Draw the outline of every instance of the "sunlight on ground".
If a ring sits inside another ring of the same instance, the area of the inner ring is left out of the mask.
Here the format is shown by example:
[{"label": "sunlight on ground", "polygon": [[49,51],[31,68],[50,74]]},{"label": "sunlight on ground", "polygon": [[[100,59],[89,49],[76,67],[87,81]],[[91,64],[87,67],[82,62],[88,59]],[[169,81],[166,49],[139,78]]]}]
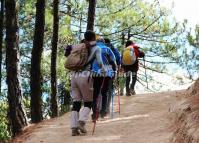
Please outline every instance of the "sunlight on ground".
[{"label": "sunlight on ground", "polygon": [[51,129],[56,129],[61,128],[59,129],[64,128],[69,128],[71,126],[69,125],[60,125],[62,124],[58,125],[54,124],[56,125],[40,125],[40,127],[38,128],[45,127]]},{"label": "sunlight on ground", "polygon": [[119,118],[111,119],[104,121],[100,121],[99,124],[107,123],[111,122],[115,122],[119,121],[128,120],[142,118],[147,118],[150,116],[147,114],[143,114],[145,115],[134,115],[132,116]]},{"label": "sunlight on ground", "polygon": [[89,141],[93,140],[91,141],[96,141],[109,140],[107,141],[113,140],[117,140],[121,138],[121,136],[102,136],[104,137],[101,136],[99,137],[92,137],[85,140]]}]

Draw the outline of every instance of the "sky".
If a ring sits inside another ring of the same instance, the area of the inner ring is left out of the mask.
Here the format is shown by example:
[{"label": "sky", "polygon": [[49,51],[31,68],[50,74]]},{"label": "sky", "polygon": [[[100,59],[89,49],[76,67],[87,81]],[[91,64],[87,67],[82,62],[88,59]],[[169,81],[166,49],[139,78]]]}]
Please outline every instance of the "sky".
[{"label": "sky", "polygon": [[182,22],[183,22],[185,18],[186,19],[188,20],[188,23],[191,28],[194,28],[196,24],[199,24],[199,15],[198,17],[199,11],[199,0],[159,0],[160,4],[160,5],[164,6],[168,8],[172,8],[172,12],[174,16],[175,16],[177,21]]}]

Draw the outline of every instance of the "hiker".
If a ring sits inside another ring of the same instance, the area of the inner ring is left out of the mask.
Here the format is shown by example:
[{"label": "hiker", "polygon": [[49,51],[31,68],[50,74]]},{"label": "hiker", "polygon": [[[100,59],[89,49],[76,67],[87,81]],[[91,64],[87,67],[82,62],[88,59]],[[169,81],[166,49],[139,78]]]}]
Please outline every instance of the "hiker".
[{"label": "hiker", "polygon": [[[114,55],[112,51],[105,45],[104,40],[104,39],[100,37],[97,41],[97,46],[100,47],[102,53],[101,57],[102,56],[103,63],[105,67],[105,69],[106,70],[102,71],[101,70],[96,62],[94,62],[93,67],[93,71],[95,74],[95,76],[93,78],[94,91],[93,100],[93,104],[92,111],[93,109],[92,119],[94,123],[98,118],[99,114],[100,111],[100,115],[102,118],[107,114],[106,111],[107,99],[108,85],[109,81],[114,75],[115,74],[112,68],[111,63],[116,69],[116,60]],[[96,106],[100,103],[98,102],[101,102],[101,110],[99,111],[99,107]],[[100,94],[102,95],[102,99],[100,98],[101,96],[99,96]]]},{"label": "hiker", "polygon": [[[90,111],[92,106],[93,96],[93,81],[91,77],[90,78],[91,73],[92,63],[95,60],[100,68],[102,68],[103,64],[101,56],[101,50],[100,48],[96,46],[96,37],[95,33],[91,31],[87,31],[84,35],[85,41],[83,41],[83,43],[76,45],[72,46],[72,50],[69,56],[71,56],[71,62],[66,65],[65,63],[65,67],[69,69],[72,69],[73,71],[71,74],[71,94],[73,101],[73,105],[71,115],[71,122],[72,136],[75,136],[80,135],[80,132],[85,134],[87,131],[85,127],[86,121],[88,120]],[[80,57],[76,57],[71,53],[74,53],[73,50],[80,54],[88,54],[88,57],[86,58],[86,62],[83,66],[81,70],[75,69],[78,64],[73,65],[75,61],[79,59],[80,60],[82,61],[85,57],[81,56]],[[81,46],[85,46],[88,50],[84,53],[82,53],[86,50],[80,51],[78,51],[78,48],[83,49]],[[83,101],[84,106],[81,110],[81,103]]]},{"label": "hiker", "polygon": [[[138,57],[143,57],[145,56],[144,52],[140,51],[139,47],[133,42],[133,41],[129,40],[126,42],[126,46],[123,52],[122,57],[122,66],[126,75],[126,95],[128,96],[135,95],[136,93],[134,88],[136,83],[137,78],[137,74],[139,67],[139,62]],[[132,82],[130,86],[130,81],[132,77]]]},{"label": "hiker", "polygon": [[[106,111],[109,115],[110,113],[110,104],[112,99],[113,101],[114,92],[115,88],[114,90],[114,79],[117,78],[116,80],[120,80],[118,78],[120,77],[115,77],[116,75],[110,79],[108,85],[108,89],[107,100]],[[114,54],[115,58],[116,58],[117,68],[118,69],[113,69],[115,73],[118,73],[120,68],[121,61],[121,57],[120,53],[117,48],[114,48],[114,47],[110,41],[110,39],[106,38],[104,39],[105,41],[106,46],[110,48]]]}]

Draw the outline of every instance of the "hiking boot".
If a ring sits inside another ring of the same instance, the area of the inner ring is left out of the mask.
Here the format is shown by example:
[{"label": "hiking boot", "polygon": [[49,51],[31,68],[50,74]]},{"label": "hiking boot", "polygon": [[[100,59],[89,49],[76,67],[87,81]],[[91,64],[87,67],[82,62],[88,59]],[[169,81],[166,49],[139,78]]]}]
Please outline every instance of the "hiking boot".
[{"label": "hiking boot", "polygon": [[72,136],[79,136],[80,134],[78,130],[78,128],[72,128]]},{"label": "hiking boot", "polygon": [[92,121],[92,122],[96,122],[97,118],[96,120],[96,115],[94,114],[91,115]]},{"label": "hiking boot", "polygon": [[135,90],[132,90],[130,94],[132,95],[136,95],[136,94]]},{"label": "hiking boot", "polygon": [[79,125],[78,128],[80,131],[80,132],[85,134],[86,132],[87,134],[87,131],[85,127],[85,122],[83,121],[79,121]]},{"label": "hiking boot", "polygon": [[107,113],[103,111],[100,112],[100,117],[103,118],[107,115]]},{"label": "hiking boot", "polygon": [[96,119],[94,114],[91,115],[92,122],[95,122]]},{"label": "hiking boot", "polygon": [[123,96],[124,94],[121,90],[119,93],[119,96]]},{"label": "hiking boot", "polygon": [[131,96],[131,94],[132,93],[128,92],[127,91],[126,96]]}]

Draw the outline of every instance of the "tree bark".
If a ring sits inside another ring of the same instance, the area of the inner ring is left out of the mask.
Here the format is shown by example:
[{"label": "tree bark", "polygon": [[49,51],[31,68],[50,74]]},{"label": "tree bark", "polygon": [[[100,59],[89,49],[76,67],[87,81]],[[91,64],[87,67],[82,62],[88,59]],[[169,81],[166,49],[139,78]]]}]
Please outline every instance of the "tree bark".
[{"label": "tree bark", "polygon": [[72,7],[71,0],[67,0],[67,15],[69,15],[70,16],[72,12]]},{"label": "tree bark", "polygon": [[37,0],[36,7],[36,16],[35,27],[33,45],[31,62],[30,79],[31,98],[31,119],[33,123],[36,123],[41,121],[42,119],[43,121],[42,110],[42,83],[41,64],[41,60],[43,49],[44,34],[45,18],[45,0]]},{"label": "tree bark", "polygon": [[96,2],[98,0],[89,0],[88,16],[87,21],[87,30],[89,30],[93,31],[94,29],[94,24],[95,16]]},{"label": "tree bark", "polygon": [[127,41],[128,40],[130,40],[131,36],[131,29],[128,29]]},{"label": "tree bark", "polygon": [[54,15],[53,29],[52,46],[51,63],[51,107],[52,117],[57,117],[59,113],[58,110],[57,93],[57,74],[56,70],[57,64],[57,47],[58,37],[59,21],[58,11],[59,7],[59,0],[54,0],[53,3],[53,17]]},{"label": "tree bark", "polygon": [[6,67],[7,75],[8,95],[8,101],[9,107],[8,111],[9,123],[12,131],[12,135],[15,136],[20,132],[21,132],[24,127],[27,126],[27,121],[26,114],[23,107],[22,100],[22,94],[21,87],[19,79],[20,77],[19,60],[19,50],[18,43],[19,45],[18,28],[18,9],[16,9],[17,1],[15,0],[7,0],[5,1],[6,15]]},{"label": "tree bark", "polygon": [[124,46],[125,44],[125,33],[123,32],[122,31],[121,38],[122,36],[121,41],[121,45]]},{"label": "tree bark", "polygon": [[1,94],[1,87],[2,73],[1,75],[2,69],[1,71],[2,67],[2,55],[3,41],[3,31],[4,27],[3,23],[4,19],[4,0],[1,0],[1,4],[0,15],[0,96]]}]

